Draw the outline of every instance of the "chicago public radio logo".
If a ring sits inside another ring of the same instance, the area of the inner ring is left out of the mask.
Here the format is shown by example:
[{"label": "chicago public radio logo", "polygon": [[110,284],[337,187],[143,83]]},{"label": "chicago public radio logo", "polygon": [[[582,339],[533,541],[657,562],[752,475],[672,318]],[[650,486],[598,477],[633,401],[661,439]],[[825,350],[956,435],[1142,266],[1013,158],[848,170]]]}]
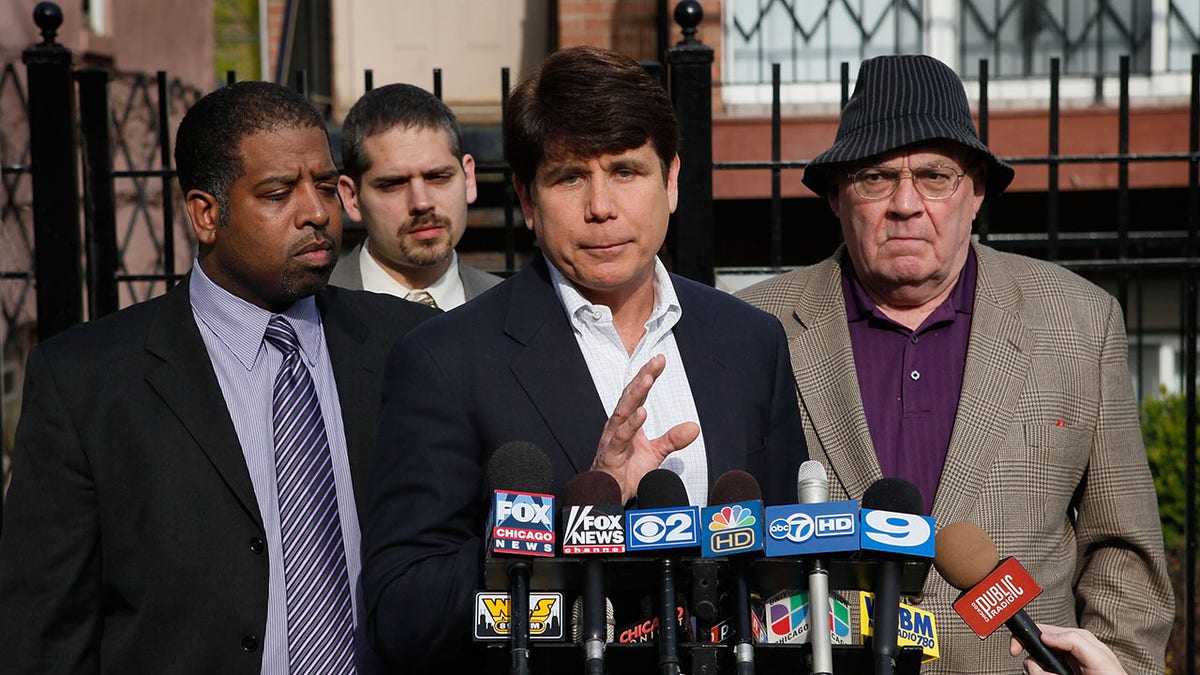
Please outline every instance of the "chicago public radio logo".
[{"label": "chicago public radio logo", "polygon": [[[476,595],[476,618],[474,636],[478,640],[506,639],[510,636],[512,619],[510,598],[507,593],[479,592]],[[537,639],[562,639],[564,635],[562,593],[541,593],[530,593],[530,637]]]},{"label": "chicago public radio logo", "polygon": [[583,505],[565,509],[567,513],[562,536],[562,551],[564,555],[599,554],[609,554],[624,553],[626,549],[623,525],[623,511],[620,507]]},{"label": "chicago public radio logo", "polygon": [[554,498],[549,495],[510,492],[496,490],[494,500],[493,552],[539,556],[554,556],[555,536],[553,518]]}]

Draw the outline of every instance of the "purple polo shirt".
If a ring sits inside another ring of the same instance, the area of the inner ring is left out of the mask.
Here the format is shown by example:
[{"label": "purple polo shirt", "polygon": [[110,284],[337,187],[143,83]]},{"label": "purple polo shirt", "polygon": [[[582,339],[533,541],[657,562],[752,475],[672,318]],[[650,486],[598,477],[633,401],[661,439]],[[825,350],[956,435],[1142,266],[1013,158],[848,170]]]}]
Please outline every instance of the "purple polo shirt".
[{"label": "purple polo shirt", "polygon": [[973,308],[978,265],[971,249],[952,293],[913,331],[885,317],[861,285],[848,254],[843,257],[842,285],[857,376],[871,437],[883,476],[906,478],[918,487],[925,500],[926,514],[930,513],[948,448],[961,389]]}]

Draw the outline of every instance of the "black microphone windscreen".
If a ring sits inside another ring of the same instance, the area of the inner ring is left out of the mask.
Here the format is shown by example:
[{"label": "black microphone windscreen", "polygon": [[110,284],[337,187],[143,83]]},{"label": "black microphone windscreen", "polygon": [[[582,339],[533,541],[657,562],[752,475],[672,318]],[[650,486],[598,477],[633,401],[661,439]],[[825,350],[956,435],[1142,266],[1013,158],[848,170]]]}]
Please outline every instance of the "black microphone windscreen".
[{"label": "black microphone windscreen", "polygon": [[762,499],[762,492],[759,484],[753,475],[743,470],[732,470],[724,473],[715,481],[709,495],[709,505],[714,506]]},{"label": "black microphone windscreen", "polygon": [[885,477],[872,484],[866,491],[861,501],[862,508],[920,515],[924,515],[924,500],[918,488],[910,482],[902,478],[892,477]]},{"label": "black microphone windscreen", "polygon": [[685,487],[679,475],[667,469],[656,469],[645,474],[639,483],[637,494],[639,509],[648,509],[670,508],[689,505],[689,501]]},{"label": "black microphone windscreen", "polygon": [[544,451],[538,445],[525,441],[512,441],[502,445],[492,454],[487,469],[488,491],[501,490],[531,493],[550,493],[553,483],[553,468]]},{"label": "black microphone windscreen", "polygon": [[615,478],[606,472],[595,470],[591,470],[577,474],[568,480],[564,487],[561,497],[562,505],[566,507],[590,505],[611,506],[622,506],[621,489]]}]

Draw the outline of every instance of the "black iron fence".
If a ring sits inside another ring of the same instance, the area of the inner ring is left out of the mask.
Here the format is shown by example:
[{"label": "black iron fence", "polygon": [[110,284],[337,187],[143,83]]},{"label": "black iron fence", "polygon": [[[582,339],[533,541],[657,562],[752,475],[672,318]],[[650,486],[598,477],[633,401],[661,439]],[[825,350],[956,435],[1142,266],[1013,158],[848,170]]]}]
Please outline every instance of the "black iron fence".
[{"label": "black iron fence", "polygon": [[[170,128],[199,94],[159,73],[154,77],[72,67],[70,53],[54,42],[55,16],[38,16],[46,40],[26,51],[27,77],[9,65],[0,74],[0,119],[14,120],[0,125],[0,216],[4,238],[0,243],[0,305],[7,344],[29,327],[34,303],[40,340],[88,317],[95,318],[162,292],[185,272],[195,249],[173,180]],[[1105,155],[1061,155],[1060,60],[1049,59],[1048,152],[1044,155],[1003,158],[1018,167],[1046,167],[1047,179],[1041,213],[1022,213],[1018,224],[985,209],[976,224],[979,238],[996,247],[1048,258],[1113,288],[1125,311],[1140,382],[1148,330],[1145,308],[1164,283],[1173,286],[1176,320],[1168,329],[1181,347],[1180,388],[1186,400],[1186,528],[1181,563],[1182,636],[1185,672],[1195,672],[1196,424],[1197,291],[1200,275],[1200,54],[1191,57],[1186,149],[1150,154],[1130,153],[1130,58],[1119,59],[1118,152]],[[785,255],[785,200],[781,186],[783,173],[803,170],[807,161],[783,158],[780,67],[772,67],[771,157],[754,162],[714,162],[712,156],[712,50],[697,40],[698,6],[681,3],[675,17],[683,29],[683,40],[666,54],[666,76],[683,131],[679,210],[674,214],[666,252],[675,271],[712,284],[718,260],[713,242],[744,224],[714,216],[713,172],[769,171],[768,239],[758,264],[766,271],[780,271],[791,261]],[[1108,230],[1064,226],[1059,169],[1077,163],[1115,166],[1116,184],[1110,192],[1116,225]],[[1174,191],[1176,220],[1164,222],[1154,209],[1135,211],[1129,172],[1152,162],[1186,166],[1186,186]],[[503,249],[507,271],[513,271],[521,254],[510,169],[503,161],[480,164],[479,171],[499,179],[504,220]],[[986,143],[989,131],[989,62],[984,58],[970,68],[976,80],[980,133]],[[3,392],[7,401],[20,380],[6,368]],[[851,89],[849,67],[839,67],[843,103]],[[12,407],[0,408],[8,448]],[[509,72],[502,70],[500,87],[506,113]],[[434,72],[433,90],[440,95],[440,72]],[[18,357],[5,350],[5,365]]]}]

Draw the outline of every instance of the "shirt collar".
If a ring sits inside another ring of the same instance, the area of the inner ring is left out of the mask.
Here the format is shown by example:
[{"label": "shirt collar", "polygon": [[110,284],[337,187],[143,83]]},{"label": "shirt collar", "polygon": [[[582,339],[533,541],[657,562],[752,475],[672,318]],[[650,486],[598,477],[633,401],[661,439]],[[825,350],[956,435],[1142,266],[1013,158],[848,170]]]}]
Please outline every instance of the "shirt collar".
[{"label": "shirt collar", "polygon": [[[655,300],[654,306],[645,324],[648,332],[663,323],[667,329],[671,327],[681,318],[682,309],[669,274],[660,260],[655,256],[654,279]],[[603,317],[611,320],[611,310],[606,306],[593,304],[586,300],[571,281],[547,260],[552,285],[564,309],[573,322],[580,321],[588,314],[598,313]]]},{"label": "shirt collar", "polygon": [[[951,320],[957,314],[972,315],[977,274],[977,264],[976,255],[973,247],[968,246],[968,254],[954,287],[950,294],[923,323],[923,326],[942,321]],[[872,316],[893,323],[880,311],[863,286],[855,270],[848,252],[843,252],[841,263],[843,292],[846,303],[847,319],[851,322],[864,320]]]},{"label": "shirt collar", "polygon": [[[267,325],[274,313],[254,305],[224,289],[209,278],[196,260],[193,264],[189,288],[189,296],[194,315],[221,341],[248,371],[254,367],[262,346]],[[304,359],[313,365],[324,341],[320,315],[314,296],[309,296],[296,301],[281,314],[286,318],[296,332]]]},{"label": "shirt collar", "polygon": [[389,274],[368,251],[368,242],[364,241],[359,254],[359,267],[365,289],[403,297],[411,292],[424,290],[432,296],[439,307],[448,307],[456,303],[450,302],[456,289],[459,295],[465,295],[459,270],[459,263],[456,251],[451,250],[451,262],[448,268],[433,284],[423,289],[413,289],[406,286]]}]

